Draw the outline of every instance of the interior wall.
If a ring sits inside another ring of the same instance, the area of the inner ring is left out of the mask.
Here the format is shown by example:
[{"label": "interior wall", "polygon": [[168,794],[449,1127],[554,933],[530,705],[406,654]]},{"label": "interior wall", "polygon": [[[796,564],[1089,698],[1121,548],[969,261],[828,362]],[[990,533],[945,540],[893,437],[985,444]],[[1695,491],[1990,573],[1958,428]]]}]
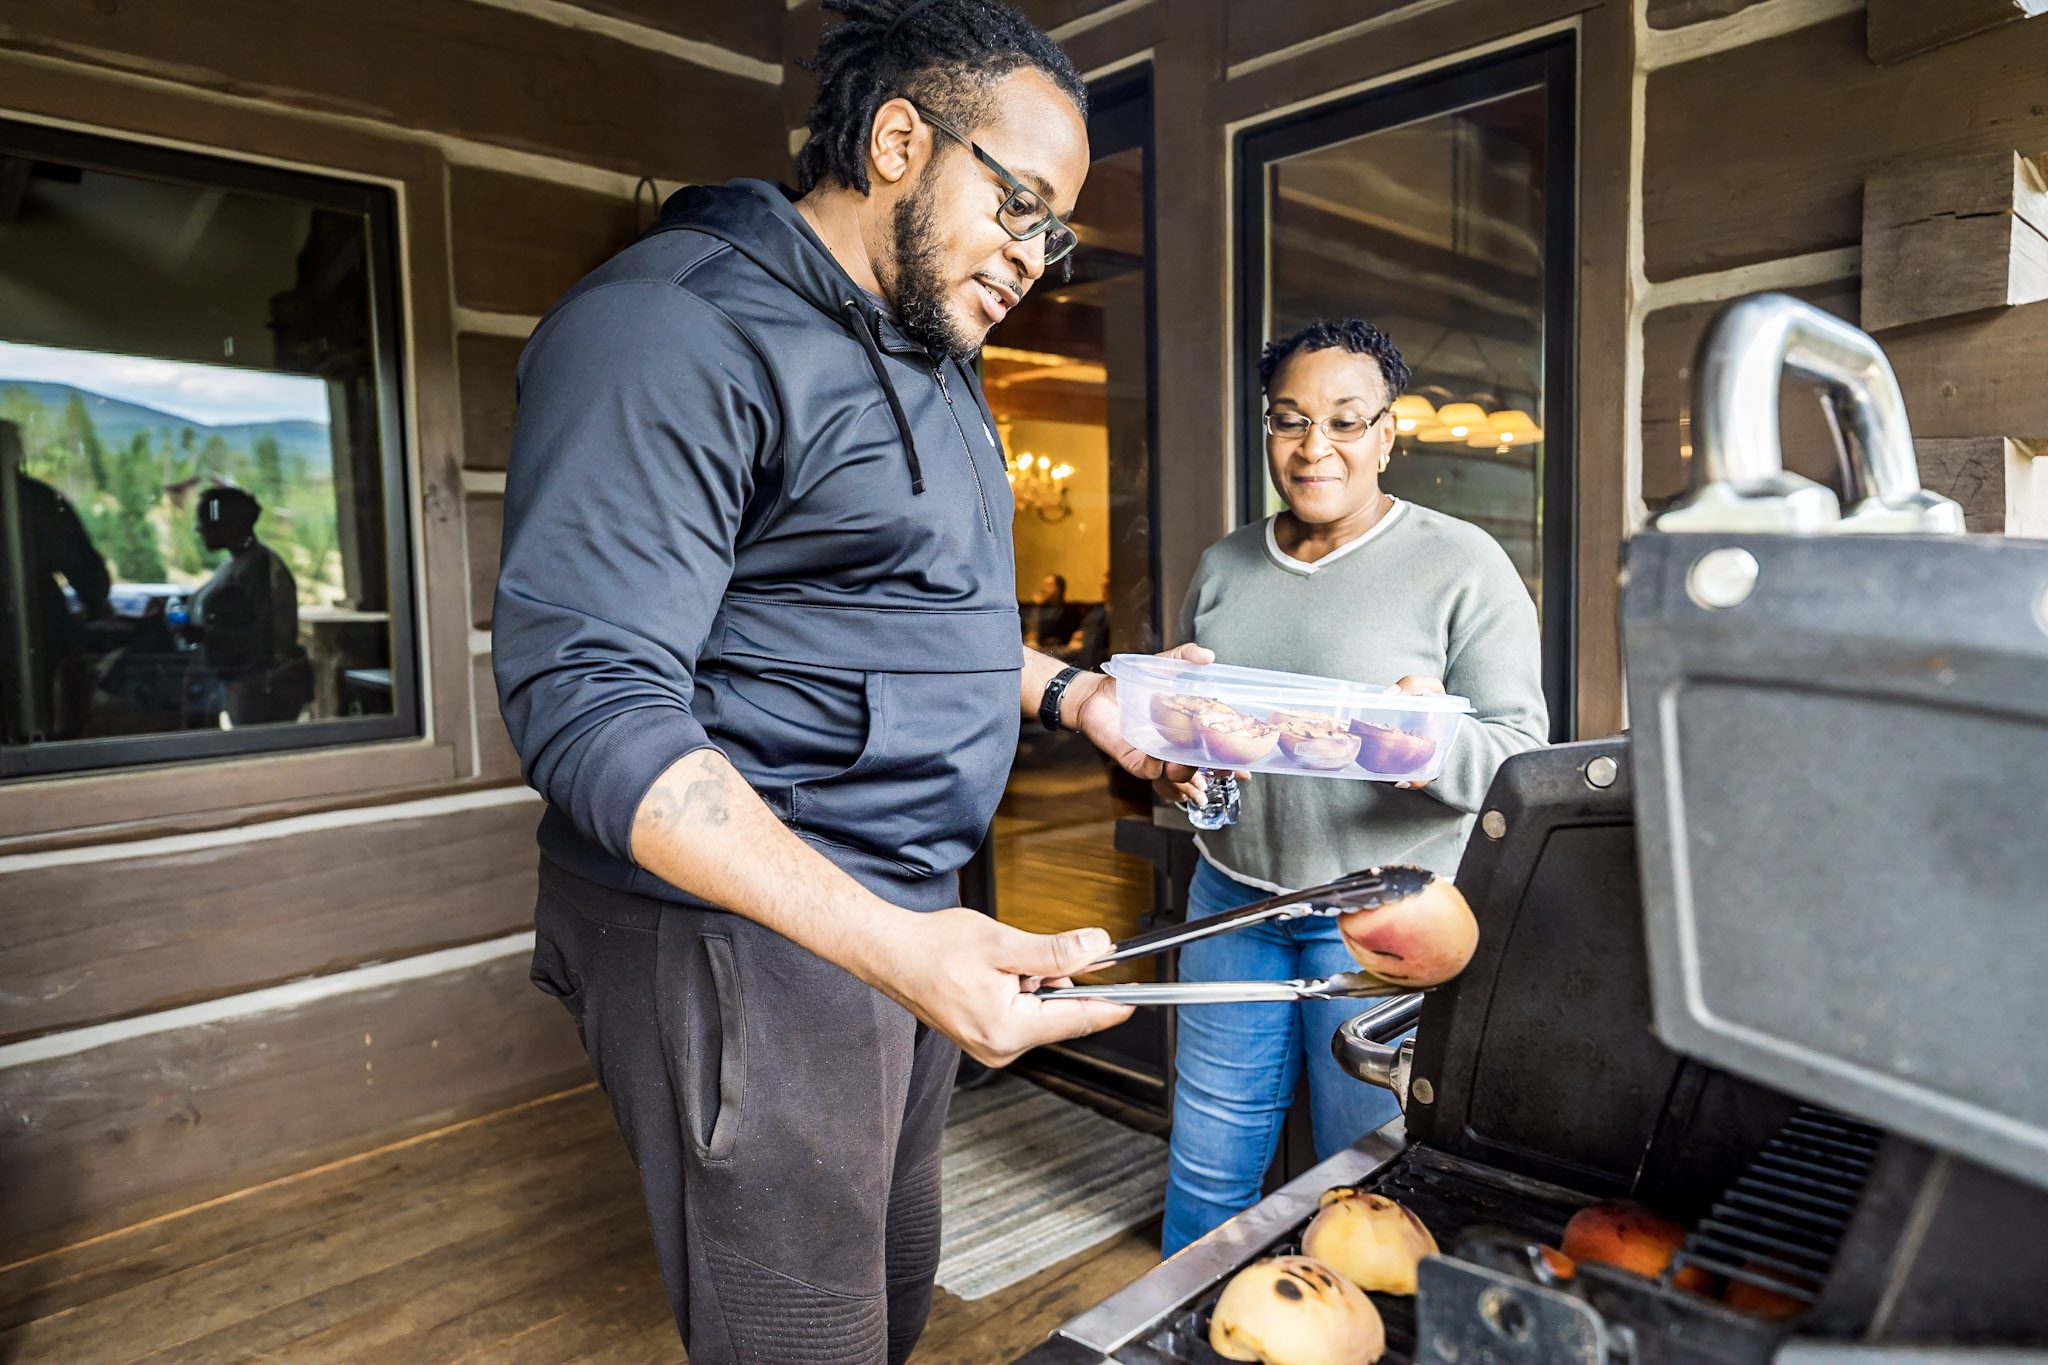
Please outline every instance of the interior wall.
[{"label": "interior wall", "polygon": [[717,180],[779,164],[781,5],[615,0],[519,8],[460,0],[153,0],[149,6],[22,0],[0,13],[0,115],[375,182],[398,191],[409,483],[426,734],[414,741],[0,784],[0,1184],[0,1240],[21,1254],[588,1078],[569,1017],[526,981],[540,800],[524,788],[496,710],[488,630],[517,354],[538,315],[578,276],[632,238],[660,195],[685,180]]}]

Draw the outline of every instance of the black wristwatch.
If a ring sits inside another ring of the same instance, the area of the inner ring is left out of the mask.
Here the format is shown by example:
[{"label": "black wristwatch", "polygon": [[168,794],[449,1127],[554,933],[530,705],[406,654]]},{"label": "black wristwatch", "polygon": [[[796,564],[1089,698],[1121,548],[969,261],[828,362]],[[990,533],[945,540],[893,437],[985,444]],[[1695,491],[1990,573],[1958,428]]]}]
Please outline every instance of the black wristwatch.
[{"label": "black wristwatch", "polygon": [[1056,732],[1061,731],[1060,718],[1062,698],[1068,686],[1083,670],[1070,666],[1061,670],[1047,685],[1043,693],[1038,713],[1040,721],[1046,730]]}]

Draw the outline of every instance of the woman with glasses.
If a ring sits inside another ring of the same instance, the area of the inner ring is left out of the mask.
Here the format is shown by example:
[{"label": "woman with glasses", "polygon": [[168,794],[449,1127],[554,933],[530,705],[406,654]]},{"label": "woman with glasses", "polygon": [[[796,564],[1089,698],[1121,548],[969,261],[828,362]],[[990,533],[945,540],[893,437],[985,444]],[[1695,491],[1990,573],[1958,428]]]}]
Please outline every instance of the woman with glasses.
[{"label": "woman with glasses", "polygon": [[[1190,921],[1377,864],[1408,863],[1452,876],[1486,789],[1502,760],[1546,741],[1535,606],[1505,551],[1479,527],[1389,495],[1379,486],[1396,438],[1390,409],[1411,375],[1396,346],[1374,325],[1347,320],[1317,323],[1266,347],[1261,362],[1268,469],[1286,510],[1230,534],[1205,552],[1184,602],[1179,633],[1227,662],[1365,682],[1392,680],[1401,692],[1461,694],[1472,702],[1434,782],[1398,784],[1264,776],[1246,782],[1237,823],[1198,836],[1201,860],[1188,897]],[[1170,1255],[1256,1201],[1296,1085],[1307,1067],[1317,1158],[1327,1157],[1398,1113],[1392,1094],[1343,1075],[1330,1053],[1331,1036],[1360,1001],[1224,1004],[1180,1011],[1164,1251]],[[1312,916],[1191,943],[1179,955],[1184,980],[1315,979],[1355,967],[1331,919]],[[1199,794],[1197,786],[1159,783],[1160,793],[1174,802]]]}]

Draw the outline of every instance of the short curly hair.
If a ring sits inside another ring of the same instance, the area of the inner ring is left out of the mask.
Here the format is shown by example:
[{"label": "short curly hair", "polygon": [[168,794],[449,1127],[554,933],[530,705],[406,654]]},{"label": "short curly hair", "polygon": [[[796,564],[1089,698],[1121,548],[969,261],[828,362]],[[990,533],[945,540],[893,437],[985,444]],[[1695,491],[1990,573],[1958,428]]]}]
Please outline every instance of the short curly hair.
[{"label": "short curly hair", "polygon": [[816,55],[798,63],[817,78],[818,91],[807,117],[809,135],[798,156],[798,189],[802,194],[827,181],[865,193],[869,190],[866,147],[877,111],[889,99],[903,97],[963,130],[980,126],[994,113],[994,87],[1014,70],[1036,68],[1068,96],[1085,120],[1087,109],[1086,84],[1058,44],[1015,10],[993,0],[823,0],[823,8],[845,17],[822,35]]},{"label": "short curly hair", "polygon": [[1273,379],[1284,362],[1298,352],[1337,349],[1372,357],[1377,363],[1386,386],[1388,402],[1403,394],[1413,375],[1398,348],[1387,334],[1374,324],[1355,318],[1338,320],[1319,319],[1284,338],[1269,343],[1263,348],[1259,365],[1262,392],[1270,393]]}]

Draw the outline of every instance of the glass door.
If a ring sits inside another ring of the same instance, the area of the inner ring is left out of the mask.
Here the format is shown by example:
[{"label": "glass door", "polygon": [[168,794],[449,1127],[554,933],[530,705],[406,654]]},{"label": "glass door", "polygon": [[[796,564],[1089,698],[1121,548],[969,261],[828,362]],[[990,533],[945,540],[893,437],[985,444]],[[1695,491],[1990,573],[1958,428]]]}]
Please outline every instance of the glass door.
[{"label": "glass door", "polygon": [[1387,492],[1477,524],[1496,536],[1520,571],[1542,619],[1545,687],[1555,740],[1570,737],[1574,648],[1573,292],[1575,287],[1574,50],[1566,39],[1436,73],[1246,133],[1239,143],[1241,519],[1260,519],[1280,508],[1265,469],[1255,357],[1264,343],[1318,318],[1362,317],[1389,332],[1415,373],[1398,407],[1396,457],[1381,481]]},{"label": "glass door", "polygon": [[[1143,72],[1091,92],[1090,136],[1094,159],[1073,219],[1081,243],[991,335],[982,353],[984,387],[1011,462],[1018,595],[1026,644],[1086,668],[1099,667],[1112,653],[1158,649],[1153,522],[1153,447],[1150,80]],[[1048,734],[1034,720],[1022,726],[1011,778],[977,869],[983,905],[1003,921],[1040,934],[1099,924],[1121,939],[1137,931],[1154,904],[1153,865],[1115,846],[1119,819],[1151,819],[1151,789],[1115,768],[1079,735]],[[1156,1017],[1039,1054],[1039,1059],[1144,1103],[1163,1093],[1164,1044]],[[1153,980],[1150,961],[1123,966],[1091,980]]]}]

